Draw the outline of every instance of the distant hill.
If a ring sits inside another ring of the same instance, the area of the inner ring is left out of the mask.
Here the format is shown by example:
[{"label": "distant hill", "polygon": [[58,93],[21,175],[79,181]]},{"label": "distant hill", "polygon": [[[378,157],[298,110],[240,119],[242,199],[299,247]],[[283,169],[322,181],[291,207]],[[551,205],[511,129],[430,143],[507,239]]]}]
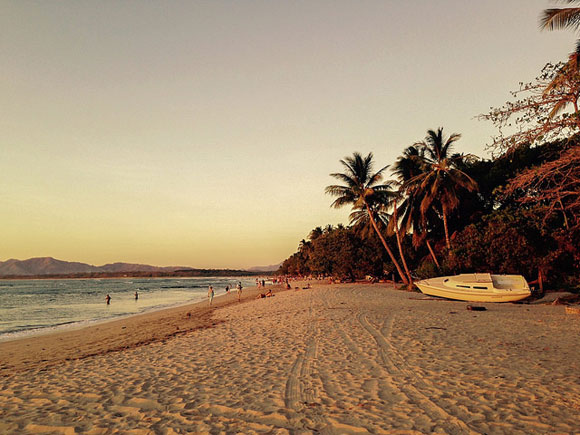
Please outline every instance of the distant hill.
[{"label": "distant hill", "polygon": [[75,275],[80,274],[138,272],[172,272],[176,270],[191,270],[191,268],[185,267],[159,267],[139,264],[121,263],[114,263],[101,266],[96,266],[78,262],[70,262],[58,260],[51,257],[41,257],[22,260],[11,259],[0,263],[0,276],[31,276],[54,275]]},{"label": "distant hill", "polygon": [[258,266],[252,267],[248,269],[247,270],[251,272],[272,272],[276,271],[280,268],[281,264],[281,263],[278,264],[266,266]]},{"label": "distant hill", "polygon": [[[232,276],[255,275],[273,270],[277,270],[278,266],[268,266],[264,268],[253,268],[257,270],[217,269],[199,269],[181,266],[165,267],[160,267],[148,265],[117,262],[98,266],[77,262],[69,262],[55,259],[51,257],[42,257],[23,260],[11,259],[0,263],[0,277],[7,278],[80,278],[119,277],[131,276],[136,277],[169,277],[173,276],[188,277]],[[269,270],[267,268],[275,268]]]}]

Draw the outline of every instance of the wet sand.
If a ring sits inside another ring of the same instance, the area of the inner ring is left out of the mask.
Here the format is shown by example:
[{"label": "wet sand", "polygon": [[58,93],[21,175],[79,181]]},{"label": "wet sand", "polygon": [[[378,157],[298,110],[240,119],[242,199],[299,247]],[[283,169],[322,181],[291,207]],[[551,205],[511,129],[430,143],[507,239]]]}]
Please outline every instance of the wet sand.
[{"label": "wet sand", "polygon": [[[514,304],[476,304],[487,307],[487,312],[466,311],[467,303],[433,300],[420,294],[393,290],[382,284],[366,285],[320,285],[308,290],[278,292],[274,298],[250,299],[242,304],[219,301],[225,306],[210,310],[203,306],[174,309],[76,331],[77,339],[88,343],[75,354],[74,339],[56,335],[0,344],[0,433],[318,433],[578,433],[580,408],[580,316],[566,315],[562,306]],[[47,358],[38,349],[34,357],[26,348],[43,344]],[[11,345],[10,356],[4,350]]]}]

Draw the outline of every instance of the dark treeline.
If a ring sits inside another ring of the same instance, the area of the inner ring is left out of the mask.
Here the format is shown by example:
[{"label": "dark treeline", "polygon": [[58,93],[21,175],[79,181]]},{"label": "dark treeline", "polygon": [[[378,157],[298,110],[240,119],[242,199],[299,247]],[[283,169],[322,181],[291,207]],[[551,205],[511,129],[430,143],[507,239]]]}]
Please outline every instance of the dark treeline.
[{"label": "dark treeline", "polygon": [[[366,156],[356,153],[341,160],[343,172],[329,174],[340,183],[328,186],[325,192],[335,197],[332,207],[351,206],[350,227],[316,228],[300,244],[298,251],[282,264],[279,273],[306,275],[329,275],[353,279],[370,275],[378,277],[395,275],[408,285],[415,279],[464,272],[520,273],[530,280],[548,281],[552,286],[580,290],[580,74],[580,39],[575,49],[566,61],[555,64],[548,63],[534,81],[520,84],[520,88],[512,93],[513,100],[478,117],[494,124],[498,132],[488,149],[493,159],[486,160],[452,151],[461,135],[454,133],[445,137],[442,128],[428,131],[424,140],[407,147],[392,165],[390,178],[385,181],[388,165],[375,172],[372,152]],[[545,29],[580,29],[580,8],[550,8],[543,12],[540,26]]]},{"label": "dark treeline", "polygon": [[[458,134],[445,138],[441,129],[430,132],[426,141],[407,148],[391,168],[392,180],[385,183],[380,178],[387,168],[372,172],[372,153],[365,157],[357,154],[341,161],[346,170],[344,174],[331,174],[345,184],[327,187],[327,192],[339,197],[333,206],[352,205],[351,226],[330,226],[315,228],[299,245],[297,252],[284,261],[278,273],[297,275],[332,276],[344,279],[362,279],[368,276],[390,278],[394,273],[398,280],[412,279],[464,272],[486,272],[522,274],[529,280],[535,280],[540,273],[554,286],[574,288],[580,275],[580,228],[577,212],[563,201],[560,207],[553,207],[537,185],[519,186],[522,175],[557,162],[564,153],[579,149],[579,139],[574,137],[534,146],[526,144],[490,160],[450,153]],[[447,197],[441,194],[425,199],[434,189],[441,188],[445,174],[435,174],[436,183],[430,184],[425,174],[434,163],[458,171],[447,178],[461,177],[458,184],[449,183]],[[407,263],[399,271],[380,241],[379,233],[393,252],[397,252],[397,231],[401,246],[397,261]],[[424,155],[430,145],[434,152],[427,163]],[[379,232],[373,231],[372,216]],[[448,216],[443,219],[444,207]],[[362,181],[361,186],[353,186]]]}]

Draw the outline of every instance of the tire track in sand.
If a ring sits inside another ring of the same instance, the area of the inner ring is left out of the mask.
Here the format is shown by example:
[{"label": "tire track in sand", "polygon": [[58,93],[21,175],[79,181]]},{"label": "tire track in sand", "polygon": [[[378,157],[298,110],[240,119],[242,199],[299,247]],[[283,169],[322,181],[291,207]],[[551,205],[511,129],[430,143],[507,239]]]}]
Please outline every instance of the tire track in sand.
[{"label": "tire track in sand", "polygon": [[[343,375],[339,378],[328,373],[326,369],[322,368],[320,374],[325,391],[334,402],[333,406],[339,410],[331,427],[335,433],[382,433],[386,428],[384,424],[386,415],[382,410],[391,409],[393,405],[402,400],[403,396],[389,376],[384,376],[384,370],[374,361],[361,351],[356,338],[352,338],[346,330],[352,330],[353,322],[358,313],[343,300],[351,299],[351,295],[345,299],[338,299],[334,291],[329,291],[321,297],[326,310],[346,310],[347,314],[341,319],[335,319],[332,331],[335,337],[333,342],[334,352],[338,351],[343,356],[342,365]],[[353,415],[366,415],[353,425]],[[355,296],[359,293],[358,289],[349,289],[351,294]],[[343,343],[342,349],[337,345],[339,341]],[[354,413],[348,410],[357,409]],[[344,417],[345,411],[349,416]]]},{"label": "tire track in sand", "polygon": [[[432,420],[442,422],[440,425],[444,428],[447,433],[479,433],[472,429],[462,420],[450,414],[419,390],[421,386],[426,387],[424,380],[408,369],[405,361],[388,341],[380,330],[376,328],[372,325],[364,314],[358,313],[357,318],[361,325],[373,338],[377,344],[380,358],[387,373],[398,386],[399,390],[403,393],[414,403],[421,407]],[[382,329],[386,331],[388,336],[392,328],[393,318],[386,319]]]},{"label": "tire track in sand", "polygon": [[305,347],[305,351],[297,356],[291,369],[286,384],[284,401],[287,408],[294,412],[288,418],[302,428],[311,431],[315,430],[319,431],[328,425],[322,413],[315,408],[318,406],[318,389],[314,382],[315,374],[313,366],[318,354],[319,340],[319,332],[318,324],[314,318],[313,293],[310,293],[310,301],[308,312],[308,330],[306,334]]}]

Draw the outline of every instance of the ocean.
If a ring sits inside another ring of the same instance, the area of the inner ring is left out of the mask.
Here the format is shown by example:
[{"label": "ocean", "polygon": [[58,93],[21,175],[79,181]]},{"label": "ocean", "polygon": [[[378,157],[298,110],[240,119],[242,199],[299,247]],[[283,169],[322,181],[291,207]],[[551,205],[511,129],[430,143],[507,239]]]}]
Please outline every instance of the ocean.
[{"label": "ocean", "polygon": [[[164,278],[82,279],[0,280],[0,340],[12,339],[60,329],[86,325],[106,320],[197,302],[206,299],[209,284],[213,286],[216,297],[225,294],[225,286],[232,288],[240,281],[245,288],[255,286],[255,278],[220,277],[216,278]],[[106,305],[106,295],[111,297],[110,305]],[[139,299],[134,299],[137,291]]]}]

